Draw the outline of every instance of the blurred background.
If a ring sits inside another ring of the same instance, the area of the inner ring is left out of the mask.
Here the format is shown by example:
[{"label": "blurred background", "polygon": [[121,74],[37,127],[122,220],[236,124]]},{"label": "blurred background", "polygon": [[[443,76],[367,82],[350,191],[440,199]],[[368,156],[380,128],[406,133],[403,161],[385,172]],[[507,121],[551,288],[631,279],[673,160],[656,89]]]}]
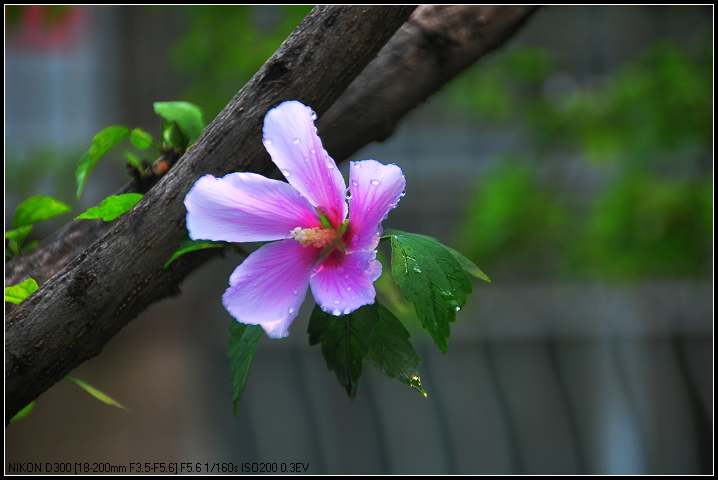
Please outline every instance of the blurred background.
[{"label": "blurred background", "polygon": [[[306,333],[310,300],[285,341],[261,341],[237,416],[232,416],[226,351],[228,315],[219,303],[229,275],[241,259],[231,254],[200,269],[183,286],[183,295],[152,306],[109,343],[102,354],[73,372],[130,408],[130,413],[101,404],[67,381],[41,395],[31,415],[6,427],[6,461],[152,461],[308,462],[313,473],[711,473],[713,452],[712,185],[712,7],[550,7],[541,9],[507,45],[479,63],[410,115],[388,142],[369,146],[353,157],[399,163],[407,176],[407,195],[385,225],[430,234],[466,253],[492,277],[493,284],[479,284],[454,325],[448,355],[441,354],[423,331],[413,329],[412,338],[423,360],[420,371],[430,395],[428,399],[366,366],[355,401],[350,401],[326,367],[318,347],[308,347]],[[161,124],[151,109],[153,100],[187,100],[200,105],[209,121],[250,77],[308,11],[310,7],[25,7],[6,7],[5,183],[6,223],[19,202],[33,194],[52,194],[81,211],[118,189],[128,178],[120,150],[100,163],[80,201],[74,198],[73,171],[95,132],[112,123],[139,126],[159,136]],[[70,217],[36,225],[32,238],[42,239]],[[390,281],[382,277],[380,295],[394,298]],[[397,300],[391,304],[411,326],[412,317]]]}]

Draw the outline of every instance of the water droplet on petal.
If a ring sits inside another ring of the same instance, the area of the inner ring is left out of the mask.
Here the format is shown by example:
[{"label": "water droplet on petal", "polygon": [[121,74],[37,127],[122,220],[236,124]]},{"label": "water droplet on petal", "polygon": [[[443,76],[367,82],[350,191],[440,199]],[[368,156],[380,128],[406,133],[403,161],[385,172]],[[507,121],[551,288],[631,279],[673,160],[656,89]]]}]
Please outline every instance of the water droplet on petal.
[{"label": "water droplet on petal", "polygon": [[288,170],[281,170],[281,171],[285,178],[289,178],[291,176],[291,172]]},{"label": "water droplet on petal", "polygon": [[311,115],[310,115],[312,120],[316,120],[317,118],[317,116],[315,112],[313,111],[311,111]]},{"label": "water droplet on petal", "polygon": [[351,309],[350,308],[346,308],[343,312],[344,315],[349,315],[347,314],[351,313]]},{"label": "water droplet on petal", "polygon": [[314,155],[316,154],[316,151],[313,147],[310,151],[311,154]]},{"label": "water droplet on petal", "polygon": [[377,186],[381,183],[380,180],[376,179],[372,179],[370,182],[371,185],[376,187]]},{"label": "water droplet on petal", "polygon": [[293,307],[290,307],[288,310],[288,312],[290,315],[294,313],[294,311],[295,311]]},{"label": "water droplet on petal", "polygon": [[359,186],[359,182],[356,180],[352,180],[352,186],[357,187]]},{"label": "water droplet on petal", "polygon": [[295,144],[299,144],[299,138],[295,138],[291,141]]},{"label": "water droplet on petal", "polygon": [[327,166],[330,170],[335,168],[335,165],[333,161],[328,161],[326,164]]},{"label": "water droplet on petal", "polygon": [[266,138],[262,140],[265,145],[271,145],[272,143],[271,139],[267,138]]},{"label": "water droplet on petal", "polygon": [[337,308],[338,309],[335,309],[331,312],[336,316],[342,315],[341,314],[341,310]]}]

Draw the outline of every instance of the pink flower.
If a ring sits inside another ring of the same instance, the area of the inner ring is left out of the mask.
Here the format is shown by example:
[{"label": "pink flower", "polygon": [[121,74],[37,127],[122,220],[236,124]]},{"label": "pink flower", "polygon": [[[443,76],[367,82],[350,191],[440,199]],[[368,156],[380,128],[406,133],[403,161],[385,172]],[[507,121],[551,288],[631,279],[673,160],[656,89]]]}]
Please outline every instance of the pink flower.
[{"label": "pink flower", "polygon": [[289,183],[271,179],[252,173],[233,173],[217,179],[209,174],[199,178],[185,198],[188,231],[191,239],[237,242],[272,241],[252,253],[232,274],[222,300],[229,313],[241,323],[260,325],[271,338],[285,338],[310,286],[317,303],[323,310],[335,315],[347,314],[375,300],[374,282],[381,275],[381,265],[375,258],[381,231],[381,223],[403,195],[405,180],[400,167],[370,160],[351,162],[349,190],[335,163],[323,148],[314,123],[316,116],[310,108],[296,101],[286,101],[268,112],[265,117],[263,131],[265,147]]}]

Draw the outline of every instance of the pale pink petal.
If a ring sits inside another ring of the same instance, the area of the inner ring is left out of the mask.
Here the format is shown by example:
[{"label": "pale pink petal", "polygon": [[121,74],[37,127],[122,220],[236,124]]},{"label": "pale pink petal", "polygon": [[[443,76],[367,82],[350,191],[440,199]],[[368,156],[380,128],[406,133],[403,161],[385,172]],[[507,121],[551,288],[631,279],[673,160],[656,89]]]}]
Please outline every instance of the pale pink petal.
[{"label": "pale pink petal", "polygon": [[321,251],[311,247],[305,247],[293,240],[283,240],[267,244],[250,254],[240,266],[235,269],[230,278],[230,286],[225,292],[222,298],[223,305],[235,319],[244,324],[260,325],[270,338],[282,338],[288,336],[288,328],[298,313],[307,291],[311,271]]},{"label": "pale pink petal", "polygon": [[402,196],[405,188],[405,179],[400,168],[393,164],[385,165],[373,160],[350,162],[350,176],[349,227],[345,237],[347,245],[350,251],[359,250],[373,250],[378,243],[381,230],[381,223],[386,217],[391,209],[395,207]]},{"label": "pale pink petal", "polygon": [[297,227],[306,228],[320,226],[319,220],[313,208],[304,197],[289,184],[251,173],[233,173],[220,178],[206,175],[198,179],[185,198],[185,204],[187,211],[186,223],[190,238],[195,239],[235,242],[265,241],[289,238],[291,230]]},{"label": "pale pink petal", "polygon": [[337,315],[347,314],[364,305],[371,304],[375,301],[375,291],[373,283],[381,274],[381,263],[376,260],[376,251],[362,251],[351,254],[344,254],[336,250],[322,264],[311,278],[310,283],[313,295],[317,303],[324,311]]},{"label": "pale pink petal", "polygon": [[297,101],[286,101],[269,111],[265,116],[263,133],[265,146],[272,159],[289,182],[316,207],[324,213],[335,227],[339,226],[346,217],[347,208],[345,198],[345,182],[334,161],[323,148],[314,124],[315,114],[310,108]]}]

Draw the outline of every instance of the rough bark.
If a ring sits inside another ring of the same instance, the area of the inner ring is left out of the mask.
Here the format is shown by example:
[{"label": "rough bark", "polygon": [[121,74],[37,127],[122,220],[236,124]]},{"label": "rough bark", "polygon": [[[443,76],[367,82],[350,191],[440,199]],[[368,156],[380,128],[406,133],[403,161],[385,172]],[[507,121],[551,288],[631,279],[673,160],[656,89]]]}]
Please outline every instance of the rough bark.
[{"label": "rough bark", "polygon": [[[385,140],[404,116],[466,68],[505,42],[531,15],[538,7],[526,6],[437,6],[425,5],[419,7],[367,67],[322,117],[319,124],[320,134],[326,147],[336,161],[343,161],[368,143]],[[72,221],[42,242],[39,248],[30,254],[12,260],[6,265],[5,282],[9,285],[17,283],[30,275],[42,285],[112,226],[101,222]],[[121,192],[138,191],[145,192],[153,183],[139,184],[134,181],[124,186]]]},{"label": "rough bark", "polygon": [[[52,237],[36,252],[8,264],[5,278],[19,280],[30,274],[43,282],[59,274],[31,299],[9,315],[6,338],[7,418],[75,366],[98,353],[107,340],[146,306],[177,291],[181,280],[204,261],[218,254],[216,249],[181,258],[169,271],[161,271],[161,265],[184,235],[183,210],[178,218],[176,210],[191,182],[200,174],[247,170],[273,175],[277,173],[262,150],[257,152],[261,116],[272,103],[271,98],[298,98],[312,104],[320,114],[323,106],[313,99],[322,96],[322,88],[314,88],[311,93],[294,93],[301,89],[301,83],[290,81],[295,91],[284,90],[286,79],[265,100],[261,107],[247,103],[253,100],[246,90],[251,87],[254,94],[263,90],[257,83],[273,83],[273,74],[300,64],[291,61],[302,57],[295,54],[288,62],[273,57],[209,127],[200,141],[169,176],[190,176],[161,183],[131,215],[121,220],[123,225],[73,221]],[[325,115],[321,116],[320,132],[328,150],[340,161],[371,141],[386,139],[403,116],[476,60],[506,41],[534,11],[534,7],[448,6],[421,6]],[[133,261],[151,262],[144,268],[116,265],[122,261],[103,258],[119,252]],[[249,105],[255,126],[247,127],[252,121],[238,118]],[[244,162],[220,162],[219,151],[228,152],[223,158],[238,159],[241,151]],[[162,234],[145,235],[152,228],[171,230]],[[118,291],[111,287],[117,282],[125,282],[129,286]],[[244,128],[242,133],[232,134],[232,128]],[[117,235],[127,235],[118,246]],[[99,275],[112,275],[112,283]],[[44,315],[49,325],[40,325]],[[238,143],[232,144],[227,134]],[[125,189],[137,188],[131,184]]]},{"label": "rough bark", "polygon": [[47,281],[38,292],[9,314],[6,325],[6,422],[16,412],[82,362],[98,354],[106,342],[148,305],[159,299],[177,293],[181,280],[203,261],[204,255],[192,255],[164,270],[163,264],[186,235],[184,227],[185,212],[182,199],[200,174],[223,175],[231,171],[271,172],[272,168],[261,142],[261,128],[265,112],[281,100],[296,99],[313,106],[318,115],[324,113],[411,14],[415,7],[368,7],[316,6],[275,53],[229,103],[176,165],[151,189],[133,210],[114,223],[109,230]]},{"label": "rough bark", "polygon": [[426,5],[418,8],[376,58],[320,120],[320,131],[326,147],[336,158],[346,158],[368,143],[384,140],[390,136],[402,118],[462,71],[502,44],[518,30],[538,7],[532,6],[474,6]]}]

